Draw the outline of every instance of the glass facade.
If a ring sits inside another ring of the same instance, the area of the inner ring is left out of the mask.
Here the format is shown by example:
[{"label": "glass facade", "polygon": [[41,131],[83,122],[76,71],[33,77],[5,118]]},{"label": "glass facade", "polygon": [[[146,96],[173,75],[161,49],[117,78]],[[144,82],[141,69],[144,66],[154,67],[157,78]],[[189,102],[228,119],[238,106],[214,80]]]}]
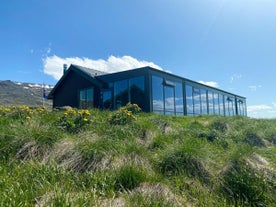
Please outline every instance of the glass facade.
[{"label": "glass facade", "polygon": [[[146,79],[147,76],[133,76],[128,79],[110,82],[108,84],[108,89],[102,90],[102,107],[106,109],[116,109],[127,104],[129,102],[138,104],[142,109],[146,108],[149,111],[166,115],[185,115],[194,116],[203,114],[204,115],[219,115],[228,116],[239,115],[246,116],[246,99],[226,92],[191,81],[175,77],[170,77],[170,75],[156,75],[148,74],[150,79]],[[80,93],[80,98],[85,96],[81,93]]]},{"label": "glass facade", "polygon": [[[145,80],[144,76],[137,76],[139,77],[135,77],[128,79],[126,79],[109,83],[109,89],[107,90],[103,90],[102,93],[102,103],[104,108],[113,108],[117,109],[122,106],[126,105],[129,102],[137,104],[142,108],[144,108],[145,104],[145,97],[146,99],[145,92]],[[112,99],[112,90],[114,95],[114,98],[112,102]]]},{"label": "glass facade", "polygon": [[92,108],[94,105],[94,88],[90,88],[86,89],[80,90],[79,95],[79,108],[84,109]]},{"label": "glass facade", "polygon": [[145,104],[145,98],[146,100],[145,91],[145,84],[144,77],[142,76],[138,77],[137,77],[129,79],[129,102],[137,104],[142,108],[144,108]]},{"label": "glass facade", "polygon": [[186,101],[187,115],[193,115],[194,113],[193,104],[194,106],[193,101],[193,90],[192,86],[188,85],[186,85]]},{"label": "glass facade", "polygon": [[237,115],[245,116],[247,115],[246,112],[246,103],[245,99],[237,99]]},{"label": "glass facade", "polygon": [[184,114],[183,95],[183,86],[181,82],[173,81],[157,76],[152,76],[151,80],[152,102],[152,107],[153,111],[161,114],[170,115],[182,115]]},{"label": "glass facade", "polygon": [[153,76],[152,77],[152,104],[153,112],[155,112],[163,114],[164,112],[164,104],[163,87],[163,79],[161,77]]},{"label": "glass facade", "polygon": [[102,107],[105,109],[111,109],[113,108],[112,99],[112,91],[110,90],[106,90],[102,92]]},{"label": "glass facade", "polygon": [[211,91],[207,91],[208,95],[208,114],[212,115],[215,114],[214,105],[214,101],[213,92]]},{"label": "glass facade", "polygon": [[[213,88],[208,88],[208,86],[204,86],[186,81],[185,86],[186,98],[185,103],[186,101],[186,107],[187,115],[197,115],[202,114],[217,115],[230,116],[239,115],[246,116],[246,105],[245,107],[246,100],[242,98],[236,99],[239,101],[235,101],[235,95],[227,94],[226,92],[222,92]],[[237,110],[235,105],[235,104],[237,104]]]},{"label": "glass facade", "polygon": [[234,104],[235,100],[233,96],[224,96],[225,110],[225,115],[227,116],[231,116],[235,115]]},{"label": "glass facade", "polygon": [[201,97],[201,114],[208,114],[207,98],[207,93],[205,89],[201,89],[200,91]]},{"label": "glass facade", "polygon": [[223,94],[219,94],[219,114],[224,116],[225,115],[224,110],[224,95]]},{"label": "glass facade", "polygon": [[124,80],[120,81],[114,82],[114,103],[115,109],[116,109],[127,104],[129,100],[128,86],[128,82],[127,80]]},{"label": "glass facade", "polygon": [[219,105],[219,96],[217,92],[214,92],[213,96],[214,98],[214,112],[216,113],[213,113],[217,115],[220,114]]},{"label": "glass facade", "polygon": [[176,82],[175,85],[175,109],[176,115],[183,115],[184,111],[184,106],[183,91],[183,87],[182,83]]}]

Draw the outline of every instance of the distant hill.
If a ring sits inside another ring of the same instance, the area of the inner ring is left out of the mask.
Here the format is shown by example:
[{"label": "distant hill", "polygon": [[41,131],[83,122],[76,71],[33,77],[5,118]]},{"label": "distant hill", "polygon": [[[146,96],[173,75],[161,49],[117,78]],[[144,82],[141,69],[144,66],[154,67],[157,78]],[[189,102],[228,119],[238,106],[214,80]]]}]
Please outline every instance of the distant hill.
[{"label": "distant hill", "polygon": [[29,83],[25,83],[15,82],[8,80],[4,80],[6,81],[0,81],[0,107],[3,106],[19,105],[36,106],[41,106],[43,105],[51,107],[52,105],[52,100],[43,99],[43,88],[45,89],[46,95],[50,92],[53,87],[54,86],[48,85],[37,84]]}]

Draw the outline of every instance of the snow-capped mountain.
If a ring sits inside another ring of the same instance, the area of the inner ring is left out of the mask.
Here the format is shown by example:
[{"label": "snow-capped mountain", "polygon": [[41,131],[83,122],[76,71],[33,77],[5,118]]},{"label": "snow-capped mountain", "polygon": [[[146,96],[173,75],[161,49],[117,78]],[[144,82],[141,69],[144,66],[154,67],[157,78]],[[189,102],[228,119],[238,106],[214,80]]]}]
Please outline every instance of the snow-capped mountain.
[{"label": "snow-capped mountain", "polygon": [[6,81],[0,81],[0,107],[3,106],[19,105],[38,106],[51,106],[53,101],[45,99],[43,96],[47,95],[51,90],[54,87],[50,85],[37,84],[29,83],[14,82],[9,80],[4,80]]}]

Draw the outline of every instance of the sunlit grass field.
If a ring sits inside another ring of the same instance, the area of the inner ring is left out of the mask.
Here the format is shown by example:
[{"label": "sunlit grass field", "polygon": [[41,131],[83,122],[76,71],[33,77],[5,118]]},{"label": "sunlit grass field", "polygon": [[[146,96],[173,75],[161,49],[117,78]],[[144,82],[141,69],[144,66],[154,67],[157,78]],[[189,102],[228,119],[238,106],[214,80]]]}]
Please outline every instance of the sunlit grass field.
[{"label": "sunlit grass field", "polygon": [[26,106],[18,106],[6,108],[0,108],[0,206],[143,206],[212,206],[216,207],[229,206],[276,206],[276,119],[253,119],[239,116],[231,117],[209,116],[186,117],[166,116],[141,112],[138,106],[134,104],[129,104],[116,111],[84,110],[69,109],[63,110],[52,110],[44,108],[30,108]]}]

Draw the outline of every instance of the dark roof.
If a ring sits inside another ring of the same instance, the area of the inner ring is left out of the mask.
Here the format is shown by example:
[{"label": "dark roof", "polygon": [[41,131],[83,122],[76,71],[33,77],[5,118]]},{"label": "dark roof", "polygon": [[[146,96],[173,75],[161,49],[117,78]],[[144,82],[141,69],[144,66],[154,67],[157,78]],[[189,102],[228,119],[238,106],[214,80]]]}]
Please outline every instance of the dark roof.
[{"label": "dark roof", "polygon": [[72,66],[80,70],[85,73],[88,73],[86,74],[92,77],[96,77],[94,76],[101,75],[108,74],[108,73],[93,69],[87,68],[85,67],[72,64],[70,67]]},{"label": "dark roof", "polygon": [[65,72],[61,78],[57,83],[53,89],[51,91],[48,96],[49,99],[52,99],[55,92],[57,88],[61,85],[63,81],[70,72],[71,71],[73,71],[77,73],[88,80],[89,81],[96,85],[101,86],[104,84],[99,79],[98,81],[95,77],[99,75],[103,75],[108,73],[84,67],[76,65],[71,64],[70,66]]},{"label": "dark roof", "polygon": [[[246,98],[245,97],[234,94],[214,87],[208,86],[204,84],[176,75],[148,66],[123,71],[111,73],[108,73],[100,71],[93,69],[88,68],[72,64],[55,86],[48,96],[50,99],[54,97],[53,96],[54,92],[69,72],[71,70],[72,70],[79,74],[90,81],[96,85],[103,86],[104,84],[101,80],[101,75],[102,77],[109,76],[115,74],[120,76],[120,75],[129,71],[132,71],[144,69],[148,69],[153,71],[157,71],[158,73],[167,74],[167,75],[186,80],[190,82],[220,91],[225,93],[230,94],[244,98]],[[95,76],[96,77],[99,76],[96,80]]]}]

